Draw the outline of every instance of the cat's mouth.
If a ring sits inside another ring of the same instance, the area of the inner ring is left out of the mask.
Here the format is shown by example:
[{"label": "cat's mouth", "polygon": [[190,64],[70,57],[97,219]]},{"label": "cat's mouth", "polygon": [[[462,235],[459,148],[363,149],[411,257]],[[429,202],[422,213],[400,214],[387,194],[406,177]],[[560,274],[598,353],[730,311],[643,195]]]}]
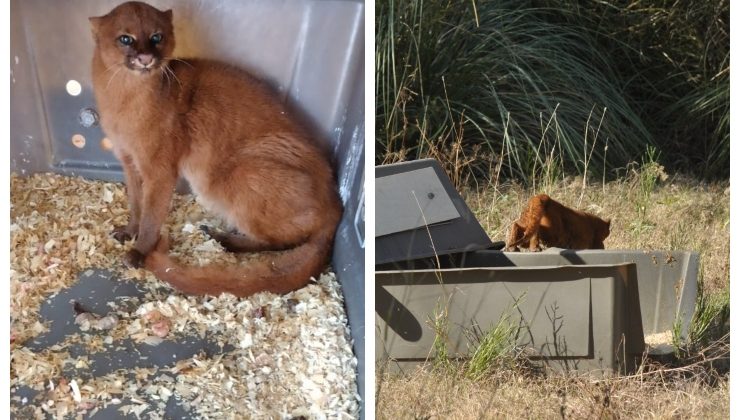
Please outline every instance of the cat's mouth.
[{"label": "cat's mouth", "polygon": [[131,70],[135,73],[143,75],[151,74],[160,67],[161,60],[151,56],[146,56],[141,55],[133,57],[127,57],[125,64],[126,67]]}]

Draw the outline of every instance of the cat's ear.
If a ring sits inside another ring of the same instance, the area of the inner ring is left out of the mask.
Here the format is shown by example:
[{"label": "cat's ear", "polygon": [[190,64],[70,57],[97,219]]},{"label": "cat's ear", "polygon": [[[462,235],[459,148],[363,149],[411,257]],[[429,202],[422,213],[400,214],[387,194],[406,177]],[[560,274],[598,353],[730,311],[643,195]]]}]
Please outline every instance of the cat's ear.
[{"label": "cat's ear", "polygon": [[172,21],[172,15],[173,17],[172,9],[169,9],[163,12],[163,13],[167,20],[169,20],[171,23]]},{"label": "cat's ear", "polygon": [[102,17],[90,17],[89,20],[91,26],[91,30],[94,38],[95,39],[97,40],[100,27],[100,26],[102,22]]}]

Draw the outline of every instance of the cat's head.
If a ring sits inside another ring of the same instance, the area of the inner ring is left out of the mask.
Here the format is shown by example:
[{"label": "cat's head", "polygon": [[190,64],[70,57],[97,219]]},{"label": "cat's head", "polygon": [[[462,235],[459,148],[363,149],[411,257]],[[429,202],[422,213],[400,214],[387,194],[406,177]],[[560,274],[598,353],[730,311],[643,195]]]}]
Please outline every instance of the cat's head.
[{"label": "cat's head", "polygon": [[145,75],[158,74],[166,60],[173,52],[175,44],[172,21],[172,10],[162,11],[141,2],[128,2],[120,5],[104,16],[90,18],[94,38],[103,62],[107,69],[113,69],[121,66],[138,75]]}]

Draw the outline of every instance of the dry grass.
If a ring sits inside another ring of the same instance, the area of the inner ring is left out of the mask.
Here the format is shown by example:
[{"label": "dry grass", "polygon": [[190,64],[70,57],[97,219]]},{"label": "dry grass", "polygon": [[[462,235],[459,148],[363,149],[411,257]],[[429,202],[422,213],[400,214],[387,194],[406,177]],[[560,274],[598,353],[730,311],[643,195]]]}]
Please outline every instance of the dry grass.
[{"label": "dry grass", "polygon": [[[695,361],[717,350],[713,348],[682,364],[690,366],[672,370],[654,366],[650,373],[624,378],[595,379],[586,377],[566,377],[559,374],[539,377],[520,369],[502,369],[481,380],[471,380],[465,376],[464,369],[420,370],[402,375],[378,373],[376,409],[378,418],[452,419],[491,418],[727,418],[729,414],[729,376],[713,373]],[[659,166],[654,166],[651,174],[644,168],[631,171],[621,180],[608,183],[588,183],[584,189],[581,178],[569,178],[548,182],[543,180],[537,188],[527,188],[520,185],[490,185],[484,189],[463,191],[463,197],[493,241],[504,240],[511,224],[519,215],[525,203],[534,193],[545,192],[566,205],[588,211],[613,221],[611,233],[605,244],[607,249],[695,250],[700,253],[700,276],[706,292],[711,295],[722,293],[729,289],[729,183],[706,184],[678,177],[666,177]],[[729,340],[720,345],[719,352],[727,355]]]},{"label": "dry grass", "polygon": [[729,381],[723,381],[711,388],[700,380],[664,381],[658,376],[646,377],[640,380],[595,380],[584,377],[551,376],[545,379],[528,377],[519,372],[509,371],[498,372],[486,379],[477,381],[467,379],[462,373],[432,372],[418,370],[404,377],[386,375],[379,378],[381,383],[377,397],[376,413],[378,419],[466,419],[489,418],[526,418],[537,419],[560,418],[578,419],[595,418],[729,418]]}]

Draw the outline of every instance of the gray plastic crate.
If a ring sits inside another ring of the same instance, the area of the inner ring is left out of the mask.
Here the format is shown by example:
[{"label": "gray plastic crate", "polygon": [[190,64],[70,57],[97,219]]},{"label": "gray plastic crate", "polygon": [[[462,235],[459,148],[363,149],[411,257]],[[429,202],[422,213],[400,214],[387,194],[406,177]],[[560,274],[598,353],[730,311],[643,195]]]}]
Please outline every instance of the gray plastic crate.
[{"label": "gray plastic crate", "polygon": [[495,327],[499,321],[520,326],[516,344],[523,347],[529,357],[546,362],[549,367],[559,370],[625,372],[633,369],[644,348],[635,263],[612,265],[521,267],[481,267],[432,270],[426,269],[376,272],[376,359],[382,366],[388,358],[391,369],[417,364],[432,356],[437,333],[431,326],[434,319],[444,313],[447,317],[444,342],[450,358],[466,358],[471,356],[469,333],[476,331],[484,333]]},{"label": "gray plastic crate", "polygon": [[[337,164],[339,189],[345,214],[337,232],[332,265],[343,288],[355,353],[358,359],[358,384],[360,395],[364,397],[364,164],[364,2],[360,0],[256,0],[247,2],[236,0],[153,0],[147,2],[160,9],[173,8],[177,41],[175,55],[213,58],[227,61],[246,69],[267,81],[291,104],[302,110],[333,151]],[[123,181],[121,168],[112,153],[100,147],[104,135],[99,127],[83,128],[79,120],[82,109],[95,107],[91,77],[93,44],[88,17],[105,14],[122,1],[73,0],[62,2],[47,0],[11,0],[11,171],[22,175],[48,171],[105,180]],[[79,148],[71,142],[75,134],[85,136],[85,147]]]},{"label": "gray plastic crate", "polygon": [[[682,251],[591,250],[565,250],[551,247],[543,252],[507,252],[484,250],[439,257],[440,267],[447,269],[458,267],[462,269],[496,267],[553,267],[575,265],[594,265],[632,263],[636,264],[636,276],[639,293],[642,327],[645,335],[664,332],[672,329],[677,320],[681,327],[682,336],[686,337],[690,321],[693,315],[697,296],[698,254],[694,252]],[[377,266],[377,270],[416,270],[433,268],[438,264],[436,259],[419,259],[412,261],[402,262]]]},{"label": "gray plastic crate", "polygon": [[397,261],[406,261],[438,255],[489,248],[492,243],[437,161],[433,159],[422,159],[413,161],[375,167],[376,188],[376,200],[375,263],[379,264]]},{"label": "gray plastic crate", "polygon": [[[503,252],[496,250],[437,162],[429,159],[376,167],[376,208],[376,225],[393,227],[376,231],[376,361],[381,363],[390,358],[392,368],[424,361],[431,354],[434,335],[429,319],[448,302],[450,345],[454,357],[470,357],[461,332],[474,326],[484,333],[494,326],[505,309],[511,307],[517,296],[513,291],[529,290],[530,296],[519,304],[520,316],[512,318],[531,327],[530,342],[519,342],[534,350],[536,359],[558,362],[550,365],[557,368],[622,372],[634,367],[634,358],[645,352],[644,335],[671,331],[678,321],[684,338],[694,311],[697,294],[698,254],[685,251],[585,250],[548,249],[544,252]],[[549,304],[566,310],[561,330],[573,353],[554,354],[548,340],[545,317]],[[606,266],[619,272],[612,275],[601,276]],[[378,183],[377,179],[393,175],[393,182]],[[584,353],[583,340],[590,340],[591,350]],[[625,339],[620,348],[614,340],[621,336]],[[388,197],[395,197],[396,203],[383,202]],[[563,273],[569,273],[570,281],[562,281]],[[622,275],[626,263],[628,275]]]}]

